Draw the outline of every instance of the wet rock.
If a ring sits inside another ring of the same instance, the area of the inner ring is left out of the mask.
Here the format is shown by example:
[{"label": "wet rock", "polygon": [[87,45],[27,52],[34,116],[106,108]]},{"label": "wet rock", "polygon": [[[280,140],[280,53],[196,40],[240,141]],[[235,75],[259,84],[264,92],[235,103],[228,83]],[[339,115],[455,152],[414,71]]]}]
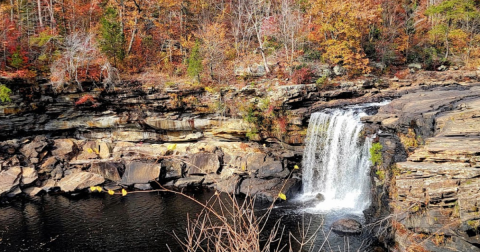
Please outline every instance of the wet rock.
[{"label": "wet rock", "polygon": [[320,193],[318,193],[315,197],[315,199],[319,202],[323,202],[325,199],[324,195]]},{"label": "wet rock", "polygon": [[22,193],[22,192],[21,188],[17,186],[18,187],[13,187],[15,188],[7,193],[7,197],[14,197]]},{"label": "wet rock", "polygon": [[91,164],[89,171],[100,175],[106,179],[113,181],[120,181],[121,179],[119,171],[121,171],[125,170],[124,167],[123,163],[116,161],[118,162],[112,161],[98,161],[100,162],[95,162]]},{"label": "wet rock", "polygon": [[349,235],[353,235],[360,234],[362,231],[362,225],[357,221],[353,219],[340,219],[332,224],[331,229],[335,232],[340,234]]},{"label": "wet rock", "polygon": [[151,181],[158,179],[160,174],[161,169],[161,165],[156,163],[150,163],[134,161],[130,161],[125,164],[125,172],[122,177],[120,184],[126,185],[141,184],[145,184]]},{"label": "wet rock", "polygon": [[197,187],[201,186],[206,177],[203,176],[192,176],[185,178],[181,178],[177,180],[174,184],[174,186],[179,188],[190,187]]},{"label": "wet rock", "polygon": [[270,189],[262,191],[259,191],[256,195],[258,199],[266,201],[271,202],[277,199],[280,192],[286,195],[287,199],[288,200],[292,198],[299,193],[300,193],[301,189],[301,180],[297,178],[292,178],[288,179],[282,180],[278,184],[274,186]]},{"label": "wet rock", "polygon": [[23,189],[23,191],[24,193],[31,197],[37,196],[42,190],[43,192],[43,189],[39,187],[29,187],[25,189]]},{"label": "wet rock", "polygon": [[152,189],[152,185],[151,187],[150,183],[146,183],[144,184],[134,184],[134,188],[140,190],[150,190]]},{"label": "wet rock", "polygon": [[97,174],[89,172],[76,172],[78,173],[73,173],[66,176],[58,182],[58,185],[62,191],[67,192],[72,192],[77,190],[81,190],[89,187],[98,185],[104,182],[105,180],[103,177]]},{"label": "wet rock", "polygon": [[17,188],[20,182],[20,178],[22,170],[20,166],[14,166],[16,167],[11,167],[7,170],[4,170],[0,172],[0,196],[1,196],[14,190]]}]

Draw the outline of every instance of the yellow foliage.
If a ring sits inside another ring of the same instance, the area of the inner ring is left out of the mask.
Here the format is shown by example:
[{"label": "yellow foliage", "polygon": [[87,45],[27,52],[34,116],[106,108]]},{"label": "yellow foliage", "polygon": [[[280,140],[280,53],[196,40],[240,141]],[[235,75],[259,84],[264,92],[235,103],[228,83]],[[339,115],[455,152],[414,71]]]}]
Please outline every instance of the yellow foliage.
[{"label": "yellow foliage", "polygon": [[99,186],[97,186],[95,187],[98,192],[102,192],[102,188]]},{"label": "yellow foliage", "polygon": [[114,195],[114,191],[112,190],[108,190],[108,194],[110,195]]},{"label": "yellow foliage", "polygon": [[299,167],[300,166],[296,165],[295,164],[294,169],[299,169]]},{"label": "yellow foliage", "polygon": [[96,191],[96,187],[95,186],[91,186],[90,189],[91,192],[95,192]]},{"label": "yellow foliage", "polygon": [[286,201],[287,200],[286,195],[280,192],[278,195],[279,198]]},{"label": "yellow foliage", "polygon": [[171,150],[172,151],[176,149],[177,145],[178,144],[170,144],[167,146],[167,150]]},{"label": "yellow foliage", "polygon": [[126,196],[127,195],[127,191],[125,189],[122,189],[121,193],[122,191],[122,196]]}]

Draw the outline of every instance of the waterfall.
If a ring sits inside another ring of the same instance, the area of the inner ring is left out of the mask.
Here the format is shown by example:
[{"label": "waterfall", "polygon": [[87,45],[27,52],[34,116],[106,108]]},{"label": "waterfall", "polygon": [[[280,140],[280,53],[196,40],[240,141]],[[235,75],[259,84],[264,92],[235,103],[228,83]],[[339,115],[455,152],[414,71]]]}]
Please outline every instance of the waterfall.
[{"label": "waterfall", "polygon": [[370,205],[370,186],[369,169],[371,165],[369,158],[369,150],[371,146],[371,137],[361,137],[363,126],[359,118],[367,114],[356,108],[344,109],[337,109],[312,114],[309,123],[302,163],[303,167],[303,189],[305,198],[315,198],[319,193],[323,195],[324,201],[318,203],[315,208],[319,210],[348,209],[355,211],[362,211]]}]

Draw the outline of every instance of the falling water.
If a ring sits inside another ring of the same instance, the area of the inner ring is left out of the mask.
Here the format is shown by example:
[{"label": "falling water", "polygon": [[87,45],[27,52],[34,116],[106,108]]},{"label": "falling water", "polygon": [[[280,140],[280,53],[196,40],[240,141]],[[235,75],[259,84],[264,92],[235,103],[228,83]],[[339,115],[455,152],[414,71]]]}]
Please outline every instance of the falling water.
[{"label": "falling water", "polygon": [[363,126],[359,118],[367,114],[357,109],[352,108],[345,110],[337,109],[324,112],[319,112],[312,114],[309,124],[303,158],[303,189],[305,198],[315,198],[320,192],[325,200],[317,204],[315,208],[322,211],[326,211],[334,209],[350,209],[354,211],[362,211],[370,205],[369,170],[371,163],[369,159],[369,149],[371,145],[371,137],[361,137]]}]

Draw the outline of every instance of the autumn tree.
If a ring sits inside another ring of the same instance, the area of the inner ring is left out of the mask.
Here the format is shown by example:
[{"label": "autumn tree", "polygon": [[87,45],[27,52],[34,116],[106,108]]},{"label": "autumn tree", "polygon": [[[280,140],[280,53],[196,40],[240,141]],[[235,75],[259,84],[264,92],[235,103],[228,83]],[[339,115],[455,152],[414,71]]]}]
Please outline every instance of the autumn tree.
[{"label": "autumn tree", "polygon": [[198,32],[197,35],[202,41],[200,49],[204,60],[203,64],[209,69],[211,80],[215,80],[215,74],[223,72],[222,69],[225,69],[226,51],[230,49],[229,43],[226,36],[227,32],[225,25],[214,22],[215,23],[204,24]]},{"label": "autumn tree", "polygon": [[330,63],[342,65],[348,70],[350,75],[369,72],[370,70],[368,65],[369,61],[363,49],[363,43],[369,32],[371,27],[380,23],[380,6],[374,2],[368,1],[353,0],[349,1],[339,0],[321,0],[317,1],[311,1],[308,13],[312,17],[313,25],[312,30],[309,36],[311,40],[319,43],[325,59]]},{"label": "autumn tree", "polygon": [[439,4],[431,6],[425,13],[431,17],[435,16],[430,34],[433,40],[438,40],[443,41],[443,43],[445,54],[445,59],[447,59],[450,53],[454,55],[460,53],[465,49],[468,50],[472,47],[474,39],[480,32],[480,13],[478,1],[468,0],[445,0]]}]

